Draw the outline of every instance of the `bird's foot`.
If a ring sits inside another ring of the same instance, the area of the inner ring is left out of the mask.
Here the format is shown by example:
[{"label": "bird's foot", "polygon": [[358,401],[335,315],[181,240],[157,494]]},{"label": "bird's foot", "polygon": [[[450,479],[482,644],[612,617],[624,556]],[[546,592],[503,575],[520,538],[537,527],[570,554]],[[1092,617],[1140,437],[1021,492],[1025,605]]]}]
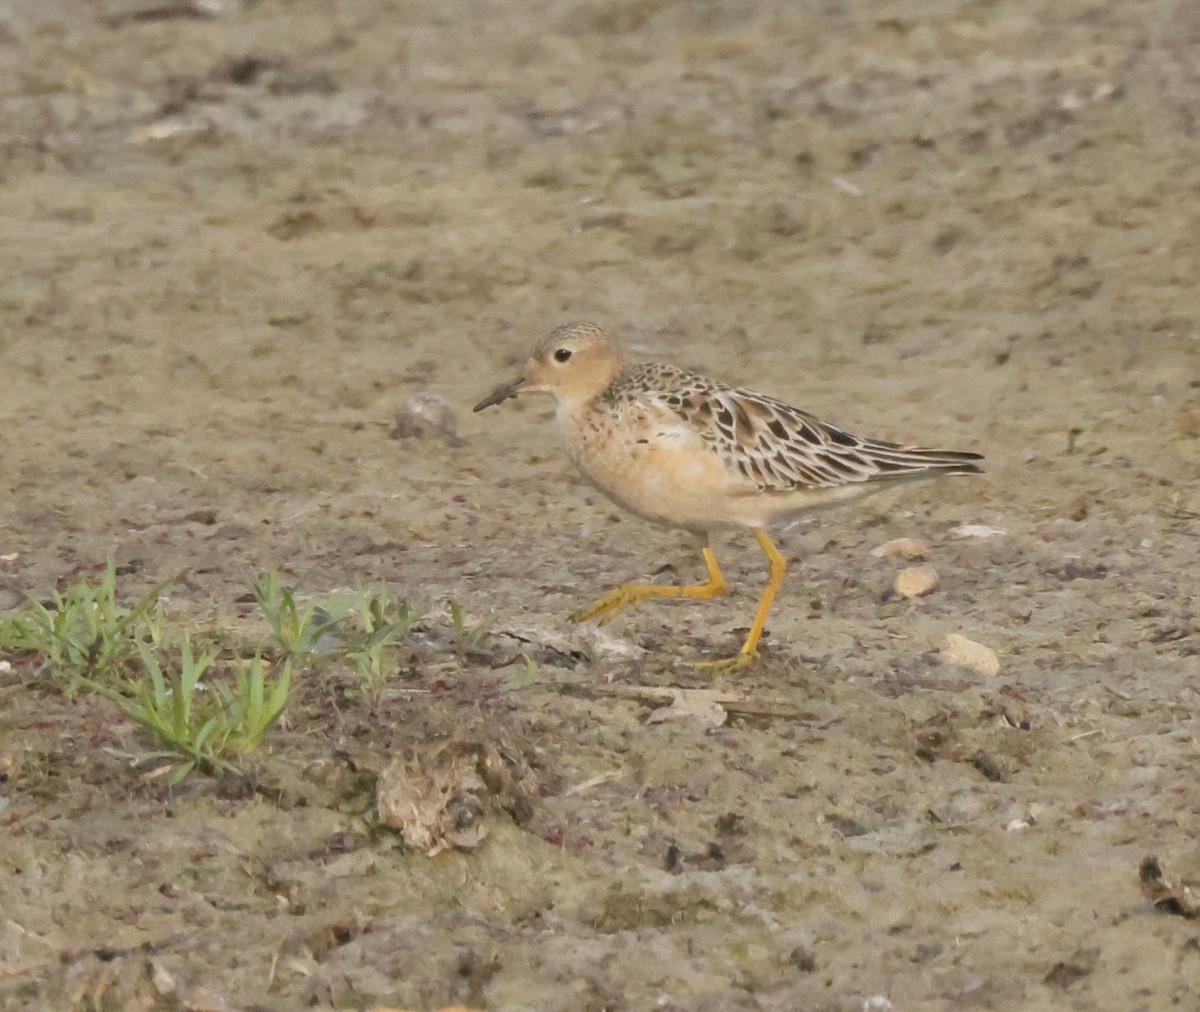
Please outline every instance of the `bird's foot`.
[{"label": "bird's foot", "polygon": [[749,651],[744,650],[731,657],[705,661],[687,662],[688,667],[707,670],[715,675],[730,675],[739,673],[751,664],[758,656],[757,650]]},{"label": "bird's foot", "polygon": [[647,597],[655,596],[655,589],[644,585],[628,584],[609,591],[589,606],[574,613],[571,617],[572,622],[582,623],[597,619],[607,621],[625,608],[638,603]]}]

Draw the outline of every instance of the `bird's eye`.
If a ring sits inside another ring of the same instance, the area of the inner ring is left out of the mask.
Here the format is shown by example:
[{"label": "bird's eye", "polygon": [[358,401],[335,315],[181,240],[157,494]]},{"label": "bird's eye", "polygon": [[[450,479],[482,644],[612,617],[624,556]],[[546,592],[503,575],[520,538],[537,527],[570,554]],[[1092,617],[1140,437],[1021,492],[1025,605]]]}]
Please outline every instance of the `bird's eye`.
[{"label": "bird's eye", "polygon": [[572,350],[565,348],[560,348],[555,351],[553,356],[555,360],[560,363],[564,363],[570,359],[572,355]]}]

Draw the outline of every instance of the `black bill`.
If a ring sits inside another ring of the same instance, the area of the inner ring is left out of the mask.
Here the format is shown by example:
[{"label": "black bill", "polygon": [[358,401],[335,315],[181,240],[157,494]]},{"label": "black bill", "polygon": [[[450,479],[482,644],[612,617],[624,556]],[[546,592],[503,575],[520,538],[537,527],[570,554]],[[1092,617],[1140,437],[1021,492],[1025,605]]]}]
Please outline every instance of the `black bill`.
[{"label": "black bill", "polygon": [[521,392],[526,380],[522,377],[498,387],[474,407],[473,411],[477,412],[516,396]]}]

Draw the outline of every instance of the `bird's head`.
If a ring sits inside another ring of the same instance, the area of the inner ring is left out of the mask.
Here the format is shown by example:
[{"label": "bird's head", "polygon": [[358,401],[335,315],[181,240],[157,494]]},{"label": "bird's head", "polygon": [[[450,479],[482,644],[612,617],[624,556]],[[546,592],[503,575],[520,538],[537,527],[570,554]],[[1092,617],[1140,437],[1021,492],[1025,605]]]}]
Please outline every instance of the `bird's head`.
[{"label": "bird's head", "polygon": [[605,390],[622,370],[622,357],[615,343],[596,325],[585,322],[574,322],[557,327],[538,341],[525,365],[523,376],[498,387],[473,408],[476,412],[520,394],[533,392],[550,393],[561,401],[588,400]]}]

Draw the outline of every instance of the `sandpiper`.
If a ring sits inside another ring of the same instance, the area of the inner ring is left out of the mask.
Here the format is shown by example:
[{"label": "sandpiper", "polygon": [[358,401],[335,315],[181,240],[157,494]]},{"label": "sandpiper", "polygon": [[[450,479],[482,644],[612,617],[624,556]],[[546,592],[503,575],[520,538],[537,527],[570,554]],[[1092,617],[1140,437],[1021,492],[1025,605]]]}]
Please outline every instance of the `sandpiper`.
[{"label": "sandpiper", "polygon": [[703,538],[707,580],[692,586],[629,584],[614,589],[572,617],[578,622],[607,617],[648,597],[710,599],[726,593],[727,585],[708,542],[709,531],[728,527],[749,529],[769,560],[769,577],[747,638],[736,656],[709,664],[736,669],[756,657],[765,622],[787,569],[767,529],[807,511],[854,499],[895,481],[980,473],[980,453],[924,448],[858,437],[774,398],[725,384],[665,363],[628,364],[615,343],[597,325],[577,321],[555,328],[536,344],[520,378],[498,387],[475,407],[477,412],[523,393],[548,393],[557,397],[557,421],[567,452],[584,476],[617,504],[650,521],[695,532]]}]

